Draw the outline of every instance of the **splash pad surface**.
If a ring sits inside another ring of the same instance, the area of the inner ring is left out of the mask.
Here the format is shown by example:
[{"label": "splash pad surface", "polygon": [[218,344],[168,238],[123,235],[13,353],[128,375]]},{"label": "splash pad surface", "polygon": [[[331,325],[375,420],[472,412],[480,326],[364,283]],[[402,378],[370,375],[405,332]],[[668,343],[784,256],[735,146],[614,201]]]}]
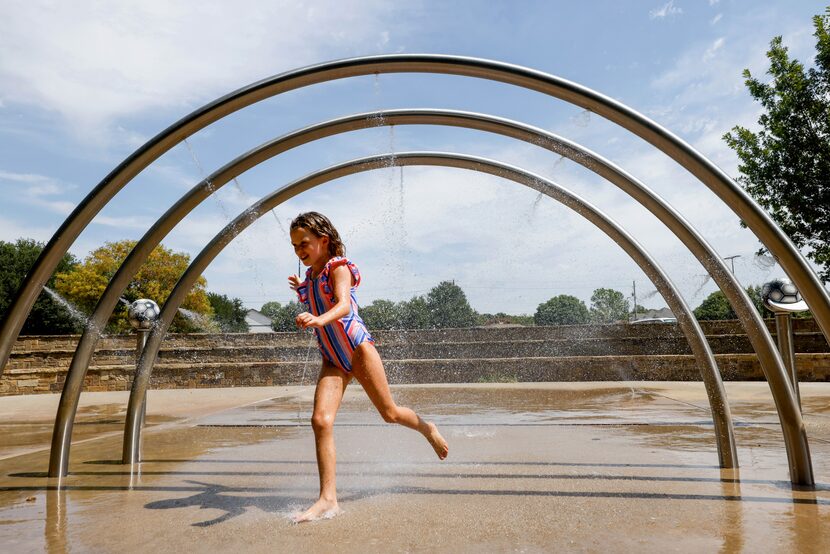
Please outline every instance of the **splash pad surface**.
[{"label": "splash pad surface", "polygon": [[735,422],[741,470],[720,470],[705,392],[701,383],[599,383],[393,386],[395,398],[437,422],[451,445],[450,458],[440,463],[418,433],[382,423],[357,383],[350,386],[336,423],[339,496],[345,514],[332,520],[292,526],[290,516],[316,499],[317,481],[313,436],[308,424],[314,387],[292,387],[150,391],[141,472],[119,463],[126,393],[86,393],[79,426],[86,431],[74,445],[69,477],[59,480],[47,478],[49,432],[57,395],[3,398],[0,411],[0,541],[14,551],[105,551],[150,549],[165,552],[192,549],[262,551],[598,551],[826,551],[830,545],[830,384],[803,384],[804,408],[818,484],[815,491],[794,491],[786,477],[786,460],[780,427],[766,383],[726,383]]}]

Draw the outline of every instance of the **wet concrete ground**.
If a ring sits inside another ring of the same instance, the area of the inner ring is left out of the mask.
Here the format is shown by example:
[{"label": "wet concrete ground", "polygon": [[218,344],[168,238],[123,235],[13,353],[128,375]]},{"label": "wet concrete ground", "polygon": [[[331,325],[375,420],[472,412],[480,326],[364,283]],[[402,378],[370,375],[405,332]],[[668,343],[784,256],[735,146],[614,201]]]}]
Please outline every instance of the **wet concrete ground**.
[{"label": "wet concrete ground", "polygon": [[404,552],[410,551],[765,552],[830,552],[830,383],[801,385],[817,483],[815,491],[796,491],[789,484],[782,434],[765,383],[727,383],[735,424],[741,470],[720,470],[704,388],[698,383],[538,383],[394,387],[395,399],[439,423],[450,445],[450,458],[440,463],[420,434],[381,422],[358,385],[350,385],[335,430],[338,452],[338,486],[343,515],[331,520],[293,526],[289,517],[316,499],[317,481],[313,437],[308,421],[313,389],[296,387],[150,392],[142,463],[135,473],[119,463],[125,393],[86,394],[71,459],[70,476],[60,481],[47,479],[49,435],[57,397],[0,398],[0,543],[7,552],[225,551]]}]

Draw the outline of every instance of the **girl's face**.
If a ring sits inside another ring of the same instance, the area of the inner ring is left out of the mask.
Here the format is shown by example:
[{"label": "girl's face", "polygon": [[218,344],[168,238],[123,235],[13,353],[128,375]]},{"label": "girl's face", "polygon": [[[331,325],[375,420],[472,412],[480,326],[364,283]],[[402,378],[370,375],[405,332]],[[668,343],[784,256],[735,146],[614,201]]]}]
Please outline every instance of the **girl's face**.
[{"label": "girl's face", "polygon": [[320,268],[327,262],[330,257],[328,250],[330,239],[326,236],[318,236],[305,228],[300,227],[290,230],[291,241],[297,256],[305,266],[309,267]]}]

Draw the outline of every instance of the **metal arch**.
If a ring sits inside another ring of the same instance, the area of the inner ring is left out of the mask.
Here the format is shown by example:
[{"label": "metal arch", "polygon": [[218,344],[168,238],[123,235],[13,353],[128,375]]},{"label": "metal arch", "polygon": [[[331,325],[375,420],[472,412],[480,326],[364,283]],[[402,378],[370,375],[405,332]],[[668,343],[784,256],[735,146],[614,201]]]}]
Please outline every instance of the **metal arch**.
[{"label": "metal arch", "polygon": [[[641,183],[609,161],[577,144],[540,129],[505,119],[479,114],[446,110],[390,110],[355,115],[328,121],[293,132],[259,146],[225,165],[193,188],[162,216],[138,243],[110,282],[90,320],[94,327],[102,328],[106,323],[119,296],[141,264],[166,233],[204,198],[242,172],[267,159],[298,145],[341,132],[380,125],[411,124],[443,124],[488,131],[523,140],[568,157],[612,182],[634,198],[666,224],[700,261],[725,293],[746,329],[771,388],[781,420],[791,466],[810,466],[803,426],[794,396],[785,389],[789,385],[785,369],[767,329],[748,297],[720,257],[693,228],[667,203]],[[88,327],[81,338],[67,376],[53,431],[49,475],[55,477],[66,475],[73,422],[87,367],[98,335]],[[723,405],[722,385],[705,381],[710,406]]]},{"label": "metal arch", "polygon": [[[137,244],[119,268],[101,297],[79,342],[67,375],[53,430],[49,475],[57,478],[67,473],[73,423],[86,371],[99,335],[97,329],[103,328],[132,276],[165,234],[197,205],[213,192],[244,171],[278,154],[301,144],[346,131],[382,125],[411,124],[435,124],[452,125],[494,132],[529,142],[573,159],[614,182],[645,205],[648,200],[664,208],[660,213],[670,226],[685,231],[685,236],[697,237],[693,229],[675,214],[670,206],[648,189],[608,161],[576,144],[543,130],[512,121],[485,115],[447,110],[395,110],[357,114],[307,127],[268,142],[235,159],[195,186],[161,217]],[[720,462],[723,467],[737,467],[728,406],[716,364],[708,346],[693,346],[693,351],[701,362],[701,371],[714,417],[719,446]],[[708,259],[724,262],[710,249]]]},{"label": "metal arch", "polygon": [[626,251],[649,277],[674,311],[694,353],[704,381],[717,389],[719,402],[711,402],[720,462],[723,467],[737,467],[737,457],[732,430],[731,416],[715,360],[697,320],[666,274],[630,235],[603,213],[573,193],[556,184],[512,166],[478,157],[446,153],[410,152],[391,155],[372,156],[351,161],[306,176],[269,194],[244,211],[215,236],[193,261],[179,280],[165,303],[157,325],[151,332],[138,365],[131,392],[126,419],[122,462],[132,464],[140,461],[139,451],[141,427],[140,414],[153,365],[162,340],[179,306],[205,268],[234,238],[260,217],[281,203],[302,192],[336,178],[360,172],[389,166],[432,165],[470,169],[506,178],[530,187],[551,197],[577,212],[603,231]]},{"label": "metal arch", "polygon": [[830,293],[824,289],[818,277],[788,238],[759,206],[723,171],[671,132],[625,105],[583,86],[546,73],[506,63],[468,57],[422,54],[398,54],[345,59],[306,67],[270,77],[237,90],[198,109],[155,136],[126,159],[90,192],[55,233],[22,283],[5,316],[0,329],[0,375],[4,369],[14,343],[39,293],[72,243],[98,212],[123,186],[148,165],[179,142],[218,119],[265,98],[313,84],[349,77],[371,74],[409,72],[461,75],[502,82],[541,92],[587,109],[612,121],[647,141],[668,155],[693,174],[729,206],[772,253],[801,292],[825,337],[830,341]]}]

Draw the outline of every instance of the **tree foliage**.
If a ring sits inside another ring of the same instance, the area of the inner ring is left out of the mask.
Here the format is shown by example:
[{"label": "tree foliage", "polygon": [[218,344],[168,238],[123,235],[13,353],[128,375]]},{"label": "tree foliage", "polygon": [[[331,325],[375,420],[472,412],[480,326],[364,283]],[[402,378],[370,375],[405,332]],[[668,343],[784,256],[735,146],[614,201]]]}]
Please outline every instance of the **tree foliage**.
[{"label": "tree foliage", "polygon": [[[55,277],[55,287],[58,292],[87,313],[92,312],[110,280],[135,245],[137,241],[124,240],[116,242],[108,242],[88,255],[83,262],[66,271],[58,272]],[[129,284],[122,296],[129,302],[142,298],[149,298],[162,305],[189,264],[189,254],[177,253],[160,245],[155,248]],[[200,276],[195,285],[186,297],[181,307],[209,317],[213,312],[205,290],[207,280]],[[130,329],[126,309],[116,309],[109,323],[111,330],[126,331]],[[184,332],[197,330],[187,318],[177,314],[171,327],[172,332]]]},{"label": "tree foliage", "polygon": [[[716,290],[707,297],[693,312],[695,316],[698,320],[728,320],[737,319],[737,316],[722,290]],[[762,317],[769,317],[773,315],[763,304],[760,286],[748,286],[746,291],[756,310],[760,313]]]},{"label": "tree foliage", "polygon": [[533,318],[536,325],[570,325],[587,323],[589,319],[589,311],[584,302],[573,296],[567,295],[558,295],[539,305]]},{"label": "tree foliage", "polygon": [[534,317],[529,315],[513,315],[502,312],[495,313],[497,314],[483,313],[479,313],[477,316],[477,325],[482,326],[502,324],[523,325],[527,326],[534,324]]},{"label": "tree foliage", "polygon": [[591,322],[596,323],[605,324],[628,320],[629,306],[629,302],[621,292],[612,289],[604,288],[599,288],[594,291],[591,297],[590,318]]},{"label": "tree foliage", "polygon": [[221,331],[225,333],[245,333],[249,331],[249,326],[245,320],[247,312],[239,298],[230,298],[223,294],[208,292],[207,296],[214,314],[213,319],[218,324]]},{"label": "tree foliage", "polygon": [[820,276],[825,282],[830,280],[830,155],[830,6],[824,15],[814,17],[816,44],[815,67],[806,70],[802,63],[790,57],[780,35],[772,40],[768,51],[770,83],[765,83],[753,76],[748,69],[744,70],[745,83],[752,97],[765,108],[758,121],[761,129],[756,133],[738,125],[723,137],[726,143],[737,152],[740,160],[738,180],[750,195],[761,204],[796,245],[808,249],[807,256],[820,267]]},{"label": "tree foliage", "polygon": [[402,308],[404,303],[396,303],[392,301],[383,299],[378,299],[366,306],[360,308],[359,314],[366,324],[371,329],[398,329],[403,328]]},{"label": "tree foliage", "polygon": [[260,310],[264,314],[272,320],[271,326],[274,331],[281,332],[288,332],[297,330],[295,319],[297,315],[305,311],[305,306],[297,301],[291,301],[283,305],[275,301],[264,303]]},{"label": "tree foliage", "polygon": [[[5,315],[24,277],[32,267],[43,249],[44,245],[34,240],[22,238],[13,243],[0,241],[0,314]],[[36,334],[68,334],[80,332],[82,326],[81,322],[74,318],[66,308],[54,300],[44,291],[39,296],[21,330],[21,334],[27,335]],[[65,254],[56,268],[57,273],[69,271],[78,263],[72,254]],[[46,286],[55,289],[55,276],[47,281]]]},{"label": "tree foliage", "polygon": [[427,299],[423,296],[415,296],[408,301],[400,302],[399,306],[401,321],[401,327],[407,329],[424,329],[434,327],[432,316]]},{"label": "tree foliage", "polygon": [[360,309],[360,314],[370,329],[417,329],[463,327],[469,327],[479,324],[479,316],[469,304],[462,289],[451,281],[445,281],[432,288],[426,296],[415,296],[408,301],[396,302],[383,299],[379,299]]},{"label": "tree foliage", "polygon": [[695,309],[693,313],[698,320],[721,320],[736,319],[736,315],[723,292],[719,290],[712,293],[704,299],[700,306]]},{"label": "tree foliage", "polygon": [[426,305],[430,318],[431,326],[437,328],[457,328],[474,326],[476,322],[476,314],[470,305],[462,289],[452,281],[444,281],[431,289],[426,298]]}]

